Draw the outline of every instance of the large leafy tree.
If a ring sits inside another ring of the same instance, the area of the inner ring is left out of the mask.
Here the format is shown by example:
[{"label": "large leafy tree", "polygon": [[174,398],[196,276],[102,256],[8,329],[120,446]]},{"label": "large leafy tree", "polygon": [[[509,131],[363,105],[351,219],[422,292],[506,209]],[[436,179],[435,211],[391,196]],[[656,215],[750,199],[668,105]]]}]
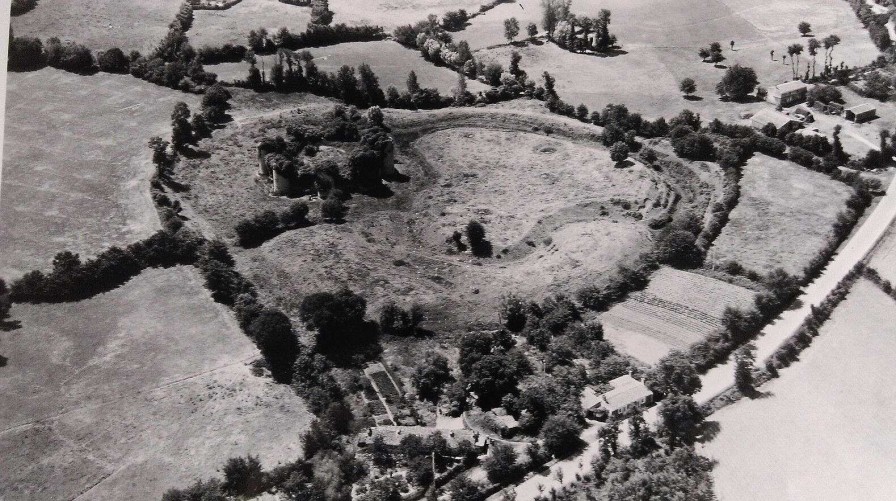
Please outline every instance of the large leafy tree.
[{"label": "large leafy tree", "polygon": [[728,69],[723,78],[717,86],[716,90],[719,95],[729,97],[736,101],[742,101],[752,92],[758,84],[758,79],[755,72],[752,68],[735,64]]}]

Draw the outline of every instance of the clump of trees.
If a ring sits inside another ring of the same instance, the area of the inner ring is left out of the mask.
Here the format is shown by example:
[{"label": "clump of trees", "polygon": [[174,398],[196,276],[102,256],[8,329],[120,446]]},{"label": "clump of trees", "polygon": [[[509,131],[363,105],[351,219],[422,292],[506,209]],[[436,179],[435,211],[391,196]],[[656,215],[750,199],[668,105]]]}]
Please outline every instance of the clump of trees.
[{"label": "clump of trees", "polygon": [[562,48],[575,52],[592,51],[599,53],[605,53],[617,48],[617,37],[609,31],[611,12],[606,9],[601,9],[597,17],[575,16],[570,9],[572,0],[542,0],[542,26],[547,34],[548,38]]},{"label": "clump of trees", "polygon": [[239,245],[246,247],[256,246],[286,231],[297,228],[306,226],[310,223],[307,218],[309,211],[308,205],[303,201],[298,201],[279,213],[269,210],[238,222],[235,227]]},{"label": "clump of trees", "polygon": [[300,317],[308,329],[315,331],[315,350],[339,362],[350,360],[353,355],[368,352],[374,347],[377,338],[375,324],[365,321],[367,303],[365,299],[346,287],[336,292],[321,292],[308,295],[302,301],[300,308]]},{"label": "clump of trees", "polygon": [[725,60],[722,50],[721,42],[713,42],[707,47],[702,47],[698,50],[698,54],[701,58],[703,62],[710,62],[714,64],[717,64]]},{"label": "clump of trees", "polygon": [[417,335],[420,331],[419,327],[425,317],[422,307],[417,304],[413,304],[407,309],[403,309],[394,302],[390,301],[386,303],[381,311],[379,321],[381,331],[387,334],[402,336],[408,336]]},{"label": "clump of trees", "polygon": [[311,6],[312,4],[310,24],[315,25],[328,25],[332,22],[334,14],[329,8],[328,0],[311,0]]}]

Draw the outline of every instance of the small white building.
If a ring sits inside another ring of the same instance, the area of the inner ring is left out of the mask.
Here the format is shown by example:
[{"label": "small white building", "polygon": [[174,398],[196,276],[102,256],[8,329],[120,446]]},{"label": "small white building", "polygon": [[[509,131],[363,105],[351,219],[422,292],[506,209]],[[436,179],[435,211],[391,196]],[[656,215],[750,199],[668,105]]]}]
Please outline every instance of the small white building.
[{"label": "small white building", "polygon": [[590,418],[601,420],[612,417],[617,418],[623,417],[639,406],[645,406],[652,403],[653,395],[652,391],[642,382],[629,375],[625,375],[610,381],[611,390],[599,395],[591,387],[586,387],[581,396],[581,403],[584,411]]}]

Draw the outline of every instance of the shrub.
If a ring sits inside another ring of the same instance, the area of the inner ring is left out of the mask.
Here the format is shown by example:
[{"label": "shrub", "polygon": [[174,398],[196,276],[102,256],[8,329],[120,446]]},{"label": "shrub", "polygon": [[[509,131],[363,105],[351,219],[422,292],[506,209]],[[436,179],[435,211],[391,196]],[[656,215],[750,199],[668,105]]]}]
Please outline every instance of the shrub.
[{"label": "shrub", "polygon": [[235,457],[228,459],[223,468],[224,478],[222,489],[225,493],[231,496],[248,497],[256,496],[266,490],[266,479],[258,457],[256,456],[247,455],[246,457]]},{"label": "shrub", "polygon": [[8,69],[11,71],[29,71],[41,68],[46,65],[46,57],[44,53],[43,44],[38,38],[30,37],[14,37],[11,32],[9,44],[9,52]]},{"label": "shrub", "polygon": [[571,418],[564,415],[556,415],[548,418],[542,428],[541,433],[542,434],[546,451],[556,457],[561,458],[570,455],[578,449],[581,443],[579,436],[583,427]]},{"label": "shrub", "polygon": [[26,13],[34,9],[38,2],[38,0],[12,0],[11,5],[11,16],[18,16]]},{"label": "shrub", "polygon": [[325,221],[336,222],[341,221],[344,217],[346,212],[346,208],[341,199],[331,195],[324,200],[321,205],[321,216]]},{"label": "shrub", "polygon": [[125,74],[129,72],[130,61],[120,49],[117,48],[113,48],[100,53],[97,59],[99,69],[104,72],[111,73],[118,73]]}]

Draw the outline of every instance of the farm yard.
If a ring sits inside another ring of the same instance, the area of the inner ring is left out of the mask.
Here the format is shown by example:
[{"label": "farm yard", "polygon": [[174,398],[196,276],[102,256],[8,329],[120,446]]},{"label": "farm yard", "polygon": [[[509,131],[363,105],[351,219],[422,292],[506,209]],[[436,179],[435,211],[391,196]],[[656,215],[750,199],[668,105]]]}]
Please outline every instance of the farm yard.
[{"label": "farm yard", "polygon": [[891,431],[896,424],[894,400],[886,397],[890,382],[896,375],[892,361],[896,353],[896,328],[892,320],[896,314],[896,303],[868,280],[860,280],[820,330],[819,334],[794,365],[781,371],[781,376],[760,388],[767,397],[741,401],[717,412],[709,417],[721,427],[716,437],[701,447],[703,453],[718,462],[713,474],[718,497],[725,500],[784,499],[792,500],[841,499],[885,500],[890,498],[896,467],[892,460],[896,439]]},{"label": "farm yard", "polygon": [[86,499],[157,498],[174,483],[185,483],[214,474],[224,455],[259,454],[266,467],[302,454],[298,437],[311,419],[301,400],[286,387],[252,375],[247,365],[259,352],[238,328],[230,312],[211,300],[196,269],[179,267],[146,271],[118,289],[82,302],[50,305],[17,305],[12,312],[22,328],[0,333],[0,349],[7,360],[0,383],[0,395],[5,403],[0,412],[0,451],[5,461],[0,476],[4,499],[72,499],[81,495]]},{"label": "farm yard", "polygon": [[[165,135],[169,127],[171,110],[176,102],[185,101],[192,107],[197,106],[198,98],[147,83],[126,75],[100,74],[84,77],[48,68],[29,73],[9,73],[7,81],[7,102],[3,156],[3,196],[0,202],[0,276],[11,279],[33,269],[46,269],[56,252],[66,249],[87,258],[112,245],[123,246],[147,236],[161,227],[146,186],[154,169],[146,143],[153,134]],[[37,104],[31,99],[34,95],[42,96]]]},{"label": "farm yard", "polygon": [[11,18],[11,24],[16,36],[35,36],[43,40],[54,35],[64,41],[73,41],[87,46],[95,50],[105,50],[115,46],[128,53],[131,49],[146,52],[155,47],[168,31],[168,26],[182,4],[182,0],[157,0],[138,2],[122,0],[40,0],[33,11]]},{"label": "farm yard", "polygon": [[249,31],[264,28],[273,35],[280,27],[285,27],[295,34],[305,30],[311,17],[311,7],[291,5],[274,0],[244,0],[225,10],[195,10],[194,15],[194,22],[187,34],[193,47],[197,49],[206,46],[218,47],[228,43],[246,45]]},{"label": "farm yard", "polygon": [[722,327],[721,320],[725,307],[745,309],[752,305],[755,291],[695,273],[663,267],[652,275],[649,285],[645,290],[631,294],[627,299],[599,316],[605,330],[605,336],[621,351],[649,364],[653,364],[673,349],[686,350],[689,346]]},{"label": "farm yard", "polygon": [[[319,70],[334,73],[343,65],[356,67],[363,63],[367,63],[378,77],[380,86],[384,90],[391,85],[402,91],[406,88],[408,74],[412,71],[416,72],[420,86],[438,89],[442,94],[449,95],[457,85],[457,73],[448,68],[436,66],[426,62],[419,52],[404,47],[393,41],[376,41],[347,43],[332,46],[309,49]],[[249,64],[241,61],[240,63],[224,63],[206,66],[207,70],[218,74],[219,80],[229,82],[247,79]],[[259,56],[257,66],[261,69],[263,64],[267,72],[277,61],[277,55]],[[468,91],[475,93],[486,90],[490,87],[471,79],[468,83]]]},{"label": "farm yard", "polygon": [[756,153],[747,163],[743,171],[740,200],[730,215],[730,219],[709,252],[710,262],[719,263],[734,260],[749,270],[765,273],[779,267],[790,273],[799,275],[812,257],[824,246],[838,212],[844,209],[851,190],[844,184],[789,162]]}]

